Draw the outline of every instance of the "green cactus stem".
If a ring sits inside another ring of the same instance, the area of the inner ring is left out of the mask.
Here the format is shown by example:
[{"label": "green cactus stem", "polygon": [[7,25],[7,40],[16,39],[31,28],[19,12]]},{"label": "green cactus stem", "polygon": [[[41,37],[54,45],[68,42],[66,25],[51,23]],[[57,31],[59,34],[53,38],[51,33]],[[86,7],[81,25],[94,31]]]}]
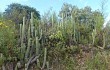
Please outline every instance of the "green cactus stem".
[{"label": "green cactus stem", "polygon": [[31,32],[33,38],[34,30],[33,19],[33,11],[31,14],[30,24],[31,22]]},{"label": "green cactus stem", "polygon": [[44,51],[44,59],[42,68],[43,70],[46,64],[46,60],[47,52],[47,48],[45,48]]},{"label": "green cactus stem", "polygon": [[94,45],[96,33],[96,29],[93,29],[92,36],[93,39],[92,44]]},{"label": "green cactus stem", "polygon": [[53,29],[54,19],[53,21],[54,17],[53,19],[53,13],[52,15],[52,27]]},{"label": "green cactus stem", "polygon": [[31,42],[31,38],[29,39],[28,40],[28,44],[25,56],[25,59],[27,59],[29,55],[30,47]]},{"label": "green cactus stem", "polygon": [[37,36],[36,38],[36,55],[39,55],[39,47],[40,49],[39,45],[39,41]]},{"label": "green cactus stem", "polygon": [[61,27],[63,28],[64,20],[64,14],[62,12],[62,23]]},{"label": "green cactus stem", "polygon": [[21,39],[21,47],[23,44],[23,42],[25,34],[25,17],[23,17],[23,23],[22,28]]},{"label": "green cactus stem", "polygon": [[37,59],[37,67],[40,68],[41,68],[39,59]]},{"label": "green cactus stem", "polygon": [[47,66],[47,70],[49,70],[49,62],[47,60],[46,64]]},{"label": "green cactus stem", "polygon": [[105,34],[103,32],[103,50],[105,47]]}]

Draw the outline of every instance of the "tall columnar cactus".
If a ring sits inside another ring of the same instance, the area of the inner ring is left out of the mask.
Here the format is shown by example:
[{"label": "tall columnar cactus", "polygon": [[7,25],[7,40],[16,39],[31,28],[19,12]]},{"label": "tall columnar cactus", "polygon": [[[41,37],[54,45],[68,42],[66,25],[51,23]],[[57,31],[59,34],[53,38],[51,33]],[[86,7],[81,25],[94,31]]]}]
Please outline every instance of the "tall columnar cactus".
[{"label": "tall columnar cactus", "polygon": [[71,14],[71,22],[73,25],[73,35],[74,37],[73,38],[76,43],[76,27],[75,20]]},{"label": "tall columnar cactus", "polygon": [[34,34],[34,28],[33,17],[33,13],[31,13],[30,25],[31,27],[31,35],[33,38]]},{"label": "tall columnar cactus", "polygon": [[20,38],[21,42],[21,51],[20,49],[21,53],[21,61],[24,57],[25,51],[25,47],[26,47],[24,42],[25,32],[25,17],[23,17],[23,25],[20,24],[20,36],[21,40]]},{"label": "tall columnar cactus", "polygon": [[105,47],[105,34],[103,32],[103,50]]},{"label": "tall columnar cactus", "polygon": [[20,42],[21,40],[22,35],[21,37],[22,34],[22,24],[20,24]]},{"label": "tall columnar cactus", "polygon": [[52,28],[54,25],[53,26],[54,23],[54,18],[52,13]]},{"label": "tall columnar cactus", "polygon": [[44,59],[42,69],[45,67],[47,54],[47,48],[45,48],[44,51]]},{"label": "tall columnar cactus", "polygon": [[37,36],[36,39],[36,55],[39,55],[39,50],[40,46],[39,41]]},{"label": "tall columnar cactus", "polygon": [[96,29],[93,29],[92,36],[93,40],[92,43],[94,46],[95,38],[95,37],[97,33],[96,34]]},{"label": "tall columnar cactus", "polygon": [[23,17],[23,22],[21,34],[21,46],[23,46],[23,42],[25,34],[25,17]]},{"label": "tall columnar cactus", "polygon": [[61,26],[63,29],[64,21],[64,14],[62,12],[62,22]]}]

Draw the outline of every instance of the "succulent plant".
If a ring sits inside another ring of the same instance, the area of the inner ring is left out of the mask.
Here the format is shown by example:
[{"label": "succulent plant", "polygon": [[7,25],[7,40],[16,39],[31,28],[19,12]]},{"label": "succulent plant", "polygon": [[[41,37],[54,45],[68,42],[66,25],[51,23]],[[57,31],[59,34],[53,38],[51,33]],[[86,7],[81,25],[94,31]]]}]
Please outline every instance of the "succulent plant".
[{"label": "succulent plant", "polygon": [[[24,65],[25,63],[24,67],[25,65],[25,70],[27,70],[29,66],[32,62],[36,61],[40,63],[39,58],[38,58],[40,54],[40,42],[39,41],[41,40],[42,36],[42,29],[38,28],[35,29],[34,22],[33,24],[34,18],[33,17],[33,13],[31,13],[31,17],[30,22],[29,24],[26,24],[26,20],[24,16],[23,19],[23,24],[20,24],[20,36],[21,44],[21,48],[20,53],[21,51],[20,55],[21,53],[20,57],[21,55],[20,59],[23,60],[24,60]],[[45,47],[44,52],[44,61],[42,67],[39,66],[39,63],[38,66],[38,67],[43,68],[44,68],[46,63],[47,50]]]}]

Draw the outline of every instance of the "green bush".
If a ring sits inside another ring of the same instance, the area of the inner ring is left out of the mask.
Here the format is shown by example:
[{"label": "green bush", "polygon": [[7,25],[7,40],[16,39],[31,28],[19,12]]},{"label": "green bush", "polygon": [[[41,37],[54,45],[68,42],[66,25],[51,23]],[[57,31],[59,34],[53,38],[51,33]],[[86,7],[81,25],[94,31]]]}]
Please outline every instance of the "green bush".
[{"label": "green bush", "polygon": [[87,58],[86,62],[85,63],[87,70],[106,70],[107,69],[107,65],[106,60],[103,56],[102,58],[102,54],[98,52],[97,54],[92,57],[94,58]]},{"label": "green bush", "polygon": [[15,38],[15,26],[14,28],[15,25],[12,21],[8,20],[4,21],[1,21],[0,24],[0,53],[2,53],[5,57],[12,56],[13,56],[13,49],[15,46],[16,41]]}]

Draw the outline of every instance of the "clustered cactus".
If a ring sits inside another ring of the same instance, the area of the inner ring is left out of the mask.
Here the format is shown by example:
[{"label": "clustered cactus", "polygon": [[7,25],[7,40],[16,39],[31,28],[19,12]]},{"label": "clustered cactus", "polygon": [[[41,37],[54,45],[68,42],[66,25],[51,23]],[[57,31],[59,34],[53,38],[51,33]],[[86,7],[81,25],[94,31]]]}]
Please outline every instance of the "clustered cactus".
[{"label": "clustered cactus", "polygon": [[[20,24],[20,42],[21,46],[20,44],[21,50],[20,51],[21,55],[19,56],[21,56],[20,60],[23,61],[24,61],[25,70],[28,70],[29,65],[36,61],[37,63],[37,67],[42,68],[40,69],[44,69],[44,68],[46,64],[47,50],[47,48],[44,49],[44,61],[42,67],[41,67],[39,63],[41,62],[39,61],[40,55],[40,50],[41,52],[40,47],[41,43],[40,45],[39,40],[41,40],[42,36],[42,30],[39,28],[36,29],[33,22],[34,17],[33,19],[33,13],[31,13],[31,18],[29,23],[26,23],[25,17],[23,17],[23,24]],[[38,35],[38,31],[40,31],[40,35]],[[17,70],[17,67],[16,68]]]}]

